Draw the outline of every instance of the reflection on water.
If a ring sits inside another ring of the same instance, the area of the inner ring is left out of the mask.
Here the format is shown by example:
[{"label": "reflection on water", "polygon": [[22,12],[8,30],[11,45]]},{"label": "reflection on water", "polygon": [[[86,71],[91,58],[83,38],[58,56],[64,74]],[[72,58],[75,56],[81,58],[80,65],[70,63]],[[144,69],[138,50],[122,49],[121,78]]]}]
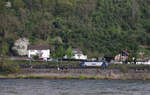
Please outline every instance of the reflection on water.
[{"label": "reflection on water", "polygon": [[53,80],[35,79],[1,79],[0,82],[0,95],[150,95],[150,81],[133,81],[135,80],[129,81],[110,80]]}]

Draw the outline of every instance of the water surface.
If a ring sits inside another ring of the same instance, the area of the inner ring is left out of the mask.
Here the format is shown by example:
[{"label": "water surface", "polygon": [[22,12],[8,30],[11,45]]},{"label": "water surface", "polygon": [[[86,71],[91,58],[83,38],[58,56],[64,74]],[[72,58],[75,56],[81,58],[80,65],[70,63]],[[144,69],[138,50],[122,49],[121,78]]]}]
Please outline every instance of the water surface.
[{"label": "water surface", "polygon": [[0,82],[0,95],[150,95],[150,81],[136,81],[132,80],[128,81],[112,80],[54,80],[36,79],[1,79]]}]

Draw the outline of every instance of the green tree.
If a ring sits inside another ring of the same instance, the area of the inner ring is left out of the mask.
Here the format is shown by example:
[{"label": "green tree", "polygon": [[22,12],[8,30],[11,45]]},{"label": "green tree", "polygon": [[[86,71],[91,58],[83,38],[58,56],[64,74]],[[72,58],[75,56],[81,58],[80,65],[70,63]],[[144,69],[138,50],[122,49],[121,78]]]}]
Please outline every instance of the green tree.
[{"label": "green tree", "polygon": [[48,39],[48,44],[53,45],[59,45],[63,44],[62,38],[58,36],[59,37],[49,38]]},{"label": "green tree", "polygon": [[64,57],[65,53],[63,46],[59,46],[56,50],[55,54],[56,52],[56,55],[55,56],[60,59],[62,59]]},{"label": "green tree", "polygon": [[6,2],[5,2],[2,0],[0,2],[0,12],[2,12],[5,8]]},{"label": "green tree", "polygon": [[34,60],[39,60],[40,59],[38,55],[36,55],[32,57]]},{"label": "green tree", "polygon": [[24,4],[23,0],[14,0],[13,3],[14,7],[17,9],[21,8],[25,5]]},{"label": "green tree", "polygon": [[128,57],[128,60],[130,63],[133,62],[133,54],[131,52]]},{"label": "green tree", "polygon": [[[11,49],[13,45],[12,42],[21,37],[26,37],[30,39],[31,44],[48,44],[56,50],[62,44],[65,48],[69,45],[74,47],[78,46],[80,48],[84,49],[85,52],[90,56],[106,55],[111,56],[118,53],[120,50],[127,49],[133,51],[133,56],[137,51],[137,47],[141,46],[147,47],[146,50],[150,51],[149,47],[150,41],[150,2],[147,0],[0,0],[0,40],[6,44],[3,47],[6,54],[12,53]],[[10,1],[13,6],[10,8],[6,7],[6,2]],[[1,31],[5,31],[5,36],[1,35]],[[8,39],[12,39],[11,43]],[[9,48],[9,53],[6,52]]]},{"label": "green tree", "polygon": [[7,43],[5,42],[2,43],[2,48],[1,53],[2,55],[6,55],[9,51],[9,47]]},{"label": "green tree", "polygon": [[68,58],[70,58],[74,55],[72,51],[72,47],[70,45],[66,51],[66,54]]}]

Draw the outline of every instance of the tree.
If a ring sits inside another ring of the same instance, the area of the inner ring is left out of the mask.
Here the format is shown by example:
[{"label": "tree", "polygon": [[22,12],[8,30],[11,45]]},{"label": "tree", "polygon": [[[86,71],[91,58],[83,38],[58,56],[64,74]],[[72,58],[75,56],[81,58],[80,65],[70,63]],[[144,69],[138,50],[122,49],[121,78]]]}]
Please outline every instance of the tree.
[{"label": "tree", "polygon": [[3,42],[2,45],[2,49],[1,53],[2,55],[6,55],[9,51],[9,47],[7,43],[5,42]]},{"label": "tree", "polygon": [[[63,46],[59,46],[56,50],[55,54],[54,55],[55,58],[61,59],[61,64],[62,62],[62,58],[64,57],[65,53]],[[59,69],[59,62],[58,64],[58,71]]]},{"label": "tree", "polygon": [[5,8],[6,2],[5,2],[2,0],[0,2],[0,12],[4,10]]},{"label": "tree", "polygon": [[56,50],[55,54],[56,52],[56,57],[62,59],[64,57],[65,53],[63,46],[59,46]]},{"label": "tree", "polygon": [[18,54],[22,56],[25,55],[27,55],[27,48],[29,44],[29,40],[26,38],[21,38],[15,41],[17,42],[14,43],[14,47],[12,49],[17,51]]},{"label": "tree", "polygon": [[13,3],[14,7],[17,9],[18,9],[24,6],[24,2],[21,0],[14,0]]},{"label": "tree", "polygon": [[48,43],[51,45],[58,45],[63,44],[62,38],[58,36],[53,38],[48,38]]},{"label": "tree", "polygon": [[32,57],[34,60],[39,60],[40,59],[38,55],[36,55]]},{"label": "tree", "polygon": [[66,51],[66,54],[68,58],[70,58],[74,55],[72,51],[72,47],[70,45]]},{"label": "tree", "polygon": [[133,62],[133,54],[131,52],[128,57],[128,60],[130,63]]},{"label": "tree", "polygon": [[[8,47],[9,53],[6,54],[12,54],[13,51],[10,49],[13,47],[12,43],[19,38],[26,37],[30,39],[30,44],[48,44],[56,50],[62,44],[65,48],[69,45],[75,47],[84,48],[84,51],[90,55],[88,56],[109,55],[113,55],[120,50],[126,49],[137,52],[135,47],[142,45],[148,47],[149,47],[150,41],[150,1],[148,0],[0,0],[0,39],[6,45],[2,46],[4,47],[6,52]],[[11,2],[12,7],[7,7],[7,2]],[[1,32],[5,32],[4,36]],[[11,43],[8,39],[12,39]],[[146,50],[150,51],[148,48]],[[133,51],[133,57],[134,53]]]}]

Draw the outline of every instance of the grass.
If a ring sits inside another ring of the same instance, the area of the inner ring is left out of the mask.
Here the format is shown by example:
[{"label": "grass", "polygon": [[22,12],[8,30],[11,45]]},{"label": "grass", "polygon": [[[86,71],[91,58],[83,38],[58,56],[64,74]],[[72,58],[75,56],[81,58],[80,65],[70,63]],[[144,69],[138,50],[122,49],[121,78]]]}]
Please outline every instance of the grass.
[{"label": "grass", "polygon": [[27,76],[22,75],[15,77],[18,79],[77,79],[82,80],[91,79],[98,80],[107,79],[111,79],[107,77],[93,76],[85,76],[87,75],[74,76],[70,75],[66,76],[37,76],[31,75]]},{"label": "grass", "polygon": [[146,65],[140,64],[141,65],[131,64],[111,64],[105,69],[117,69],[123,72],[123,73],[127,73],[130,69],[146,69],[150,70],[150,65]]},{"label": "grass", "polygon": [[[12,75],[14,74],[6,76],[1,76],[1,78],[10,79],[74,79],[85,80],[89,79],[96,80],[128,80],[128,78],[125,76],[124,76],[120,78],[118,77],[119,78],[114,78],[110,76],[92,76],[82,75],[84,74],[77,76],[68,75],[64,76],[65,75],[61,76],[62,75],[58,76],[55,76],[51,75],[53,76],[49,75],[48,76],[46,75],[33,75],[35,74],[31,75]],[[143,78],[139,78],[141,79],[137,78],[137,79],[133,77],[134,78],[130,78],[129,80],[133,79],[134,80],[150,80],[150,79],[149,75],[147,78],[146,76]]]},{"label": "grass", "polygon": [[4,72],[0,72],[0,75],[4,76],[8,76],[8,73]]},{"label": "grass", "polygon": [[140,78],[136,79],[135,78],[131,79],[132,78],[129,79],[125,78],[127,77],[117,78],[119,79],[115,78],[115,79],[111,77],[105,76],[90,76],[82,75],[82,77],[80,76],[71,76],[73,77],[67,76],[36,76],[32,75],[26,76],[22,75],[18,76],[12,75],[10,76],[4,76],[5,79],[71,79],[86,80],[90,80],[88,79],[94,80],[150,80],[150,78],[149,77],[145,77],[142,79],[143,78],[139,79]]},{"label": "grass", "polygon": [[85,79],[89,79],[89,77],[84,75],[80,75],[79,78],[79,79],[84,80]]},{"label": "grass", "polygon": [[9,61],[5,60],[0,60],[0,68],[1,72],[0,70],[0,75],[6,75],[12,73],[18,73],[16,72],[20,71],[19,65],[14,63],[10,63]]}]

